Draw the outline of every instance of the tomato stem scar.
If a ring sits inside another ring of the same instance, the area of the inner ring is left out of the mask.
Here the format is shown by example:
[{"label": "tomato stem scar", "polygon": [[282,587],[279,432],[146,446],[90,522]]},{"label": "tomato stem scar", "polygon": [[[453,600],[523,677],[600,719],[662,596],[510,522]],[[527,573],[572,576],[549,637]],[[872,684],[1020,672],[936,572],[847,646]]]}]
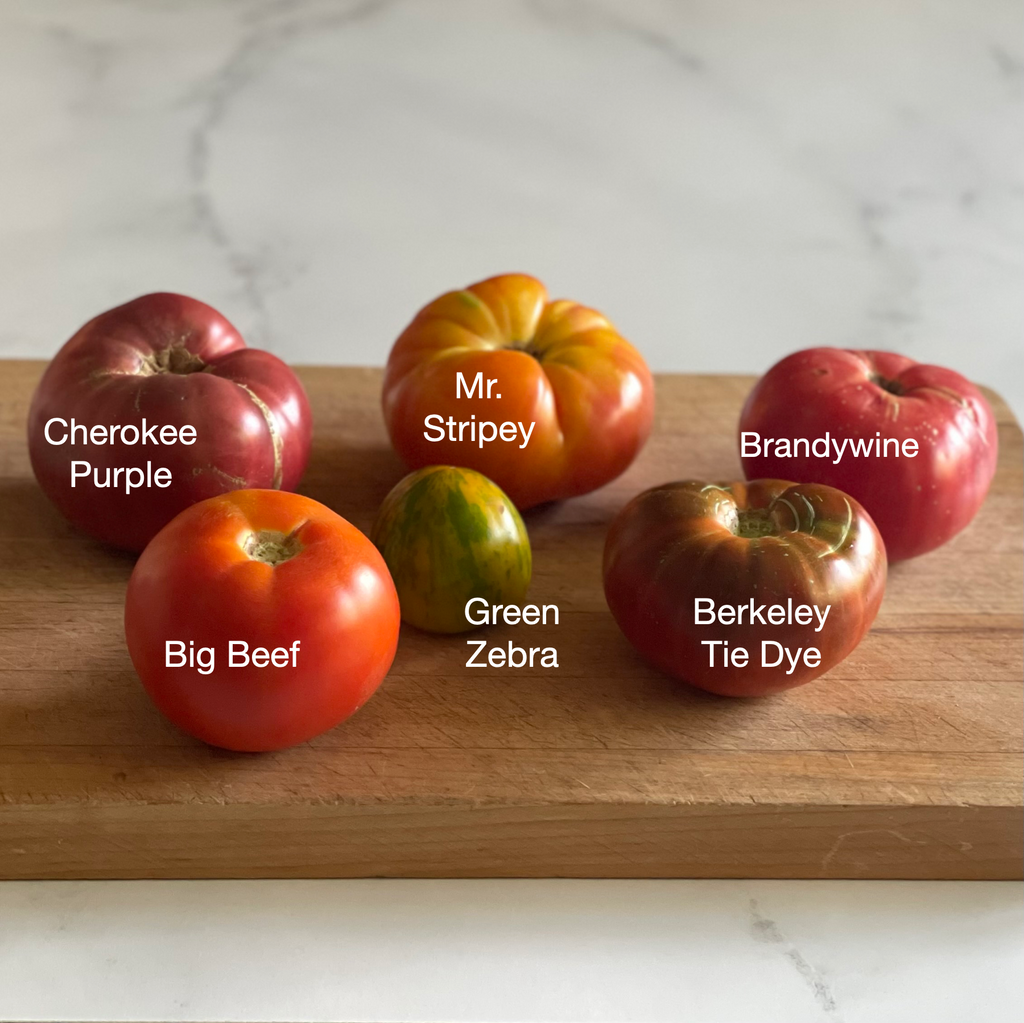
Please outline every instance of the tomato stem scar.
[{"label": "tomato stem scar", "polygon": [[265,530],[249,534],[243,545],[243,549],[250,558],[274,567],[294,557],[304,549],[296,534],[302,527],[300,526],[287,535],[275,530]]},{"label": "tomato stem scar", "polygon": [[889,393],[896,395],[901,395],[905,392],[903,386],[897,381],[885,378],[878,374],[874,374],[871,379],[874,384]]},{"label": "tomato stem scar", "polygon": [[746,509],[737,511],[737,521],[735,529],[735,535],[745,538],[755,538],[772,535],[776,532],[775,524],[772,520],[769,513],[766,509]]},{"label": "tomato stem scar", "polygon": [[173,374],[182,375],[203,371],[207,366],[202,358],[187,349],[184,344],[180,342],[142,356],[141,371],[143,375]]}]

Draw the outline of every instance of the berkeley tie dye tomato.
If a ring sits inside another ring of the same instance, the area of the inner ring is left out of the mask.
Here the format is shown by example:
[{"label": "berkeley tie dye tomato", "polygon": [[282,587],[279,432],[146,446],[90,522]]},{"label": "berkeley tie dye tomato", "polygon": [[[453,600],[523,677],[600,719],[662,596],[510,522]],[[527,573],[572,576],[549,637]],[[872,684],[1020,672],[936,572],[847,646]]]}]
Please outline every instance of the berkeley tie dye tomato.
[{"label": "berkeley tie dye tomato", "polygon": [[871,626],[884,595],[887,567],[884,545],[871,518],[855,500],[831,487],[771,480],[717,484],[689,480],[659,485],[640,494],[621,510],[607,533],[603,569],[605,593],[611,613],[632,645],[657,667],[697,687],[725,696],[760,696],[808,683],[849,655]]}]

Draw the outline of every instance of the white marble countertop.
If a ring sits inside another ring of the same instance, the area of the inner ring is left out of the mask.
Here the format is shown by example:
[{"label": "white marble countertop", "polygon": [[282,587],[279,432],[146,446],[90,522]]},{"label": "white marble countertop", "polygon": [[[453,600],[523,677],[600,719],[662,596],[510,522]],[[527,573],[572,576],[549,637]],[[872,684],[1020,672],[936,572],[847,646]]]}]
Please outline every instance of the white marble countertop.
[{"label": "white marble countertop", "polygon": [[0,1018],[23,1020],[243,1020],[448,1021],[673,1021],[693,1023],[997,1023],[1019,1019],[1024,983],[1020,884],[971,882],[358,880],[354,881],[18,882],[0,883]]},{"label": "white marble countertop", "polygon": [[[181,290],[219,307],[254,343],[295,362],[380,364],[410,314],[439,292],[503,270],[525,270],[611,316],[658,370],[759,372],[792,349],[821,344],[890,348],[952,367],[999,390],[1024,415],[1024,135],[1024,64],[1020,0],[867,0],[853,5],[834,0],[514,0],[3,0],[0,16],[0,356],[47,357],[92,314],[149,290]],[[0,883],[0,1019],[616,1020],[994,1022],[1018,1018],[1023,939],[1020,885],[838,882],[338,882]]]}]

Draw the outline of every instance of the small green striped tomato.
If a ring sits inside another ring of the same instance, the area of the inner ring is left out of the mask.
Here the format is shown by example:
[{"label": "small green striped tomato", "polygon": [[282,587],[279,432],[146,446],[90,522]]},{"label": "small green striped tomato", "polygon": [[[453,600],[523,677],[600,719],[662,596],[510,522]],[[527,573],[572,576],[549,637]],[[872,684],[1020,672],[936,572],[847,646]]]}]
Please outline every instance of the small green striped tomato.
[{"label": "small green striped tomato", "polygon": [[472,628],[465,615],[466,601],[478,596],[493,604],[521,603],[531,580],[532,556],[527,531],[514,504],[495,483],[472,469],[433,465],[405,476],[391,491],[381,505],[370,536],[388,565],[398,593],[403,621],[431,632],[454,633]]}]

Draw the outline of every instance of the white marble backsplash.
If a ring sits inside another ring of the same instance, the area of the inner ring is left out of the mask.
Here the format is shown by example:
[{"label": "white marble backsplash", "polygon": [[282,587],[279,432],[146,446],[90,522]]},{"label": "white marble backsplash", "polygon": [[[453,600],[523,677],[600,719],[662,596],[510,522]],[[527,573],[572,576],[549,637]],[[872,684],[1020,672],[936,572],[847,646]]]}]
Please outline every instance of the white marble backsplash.
[{"label": "white marble backsplash", "polygon": [[439,292],[503,270],[533,271],[555,291],[605,310],[659,370],[759,372],[789,350],[819,344],[889,348],[957,369],[1002,391],[1024,415],[1024,65],[1021,5],[1017,0],[773,0],[628,0],[5,0],[0,6],[0,356],[48,356],[91,314],[148,290],[178,290],[211,302],[237,323],[249,341],[297,362],[379,364],[411,313]]}]

